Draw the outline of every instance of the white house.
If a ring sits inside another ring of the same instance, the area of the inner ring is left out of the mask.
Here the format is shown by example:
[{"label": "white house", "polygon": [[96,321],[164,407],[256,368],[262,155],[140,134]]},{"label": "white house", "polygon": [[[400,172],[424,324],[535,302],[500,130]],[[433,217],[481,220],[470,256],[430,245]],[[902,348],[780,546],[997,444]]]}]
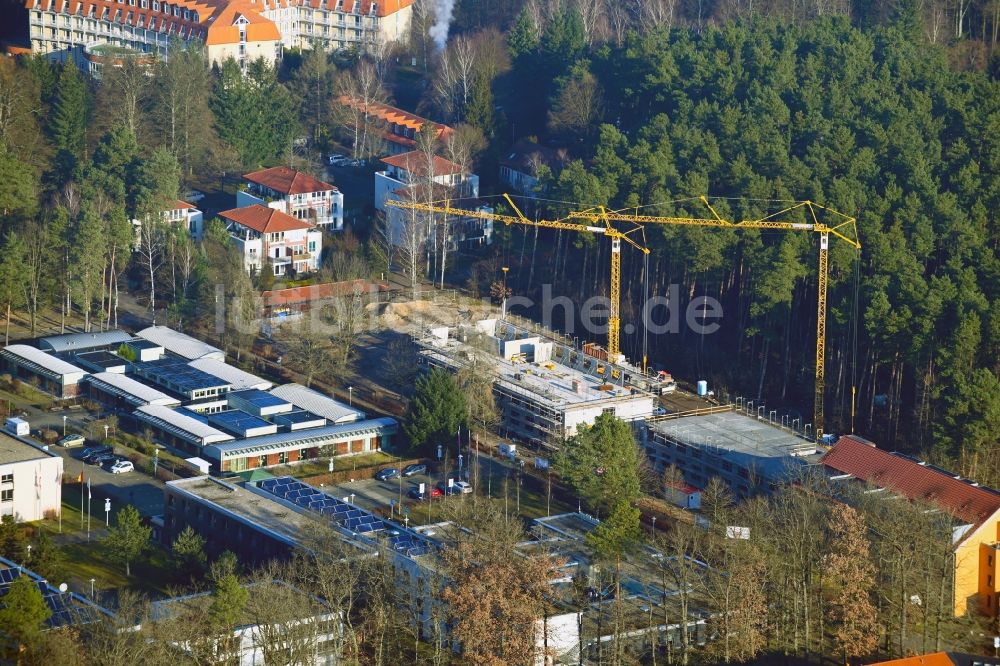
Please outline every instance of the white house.
[{"label": "white house", "polygon": [[308,221],[294,217],[274,208],[257,204],[220,212],[219,216],[224,220],[232,240],[243,257],[246,269],[253,275],[265,266],[267,259],[271,262],[274,275],[279,276],[316,270],[319,266],[322,247],[322,232],[313,224]]},{"label": "white house", "polygon": [[237,192],[237,207],[241,208],[256,205],[264,206],[278,210],[301,221],[308,222],[320,229],[339,232],[343,227],[343,195],[335,186],[319,180],[308,174],[285,167],[272,167],[243,175],[246,185]]}]

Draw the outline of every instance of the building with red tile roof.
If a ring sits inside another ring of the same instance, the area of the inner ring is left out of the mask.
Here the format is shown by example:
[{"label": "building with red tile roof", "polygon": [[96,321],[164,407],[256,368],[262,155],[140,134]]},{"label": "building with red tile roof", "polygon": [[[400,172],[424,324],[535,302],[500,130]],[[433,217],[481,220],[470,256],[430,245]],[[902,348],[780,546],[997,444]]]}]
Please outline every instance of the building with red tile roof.
[{"label": "building with red tile roof", "polygon": [[343,229],[343,194],[334,185],[321,181],[310,174],[281,166],[246,173],[243,177],[246,183],[237,193],[237,206],[265,205],[329,231],[337,231]]},{"label": "building with red tile roof", "polygon": [[219,216],[225,222],[231,238],[244,259],[244,264],[251,276],[270,265],[274,275],[279,276],[315,271],[319,266],[322,249],[322,232],[309,222],[296,218],[276,209],[259,204],[222,211]]},{"label": "building with red tile roof", "polygon": [[32,52],[49,54],[59,60],[73,59],[82,68],[90,68],[83,54],[86,48],[100,45],[163,57],[172,38],[187,42],[197,39],[205,43],[209,63],[220,63],[231,57],[245,68],[247,62],[260,57],[272,62],[280,60],[283,48],[310,48],[316,45],[329,51],[355,47],[363,50],[377,44],[402,39],[407,33],[413,0],[364,0],[346,3],[340,0],[132,0],[127,4],[110,0],[26,0]]},{"label": "building with red tile roof", "polygon": [[385,153],[393,155],[412,151],[416,146],[417,135],[431,128],[437,140],[443,142],[454,133],[453,128],[430,120],[390,105],[376,102],[366,102],[361,99],[343,95],[337,98],[337,104],[356,115],[355,121],[359,126],[366,123],[382,132]]},{"label": "building with red tile roof", "polygon": [[997,618],[1000,604],[997,579],[1000,556],[1000,492],[984,487],[939,468],[908,456],[879,449],[871,441],[852,435],[841,437],[822,459],[822,464],[835,473],[834,479],[854,478],[876,487],[885,489],[910,500],[930,505],[952,516],[957,524],[953,533],[955,554],[954,587],[954,611],[956,615],[964,614],[969,605],[975,605],[984,613]]}]

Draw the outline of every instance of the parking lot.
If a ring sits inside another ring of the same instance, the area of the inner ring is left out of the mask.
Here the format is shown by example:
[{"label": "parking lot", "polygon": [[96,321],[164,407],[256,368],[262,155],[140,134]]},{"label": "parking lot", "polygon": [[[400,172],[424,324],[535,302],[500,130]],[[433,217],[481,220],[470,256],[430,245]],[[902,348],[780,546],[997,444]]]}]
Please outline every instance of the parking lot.
[{"label": "parking lot", "polygon": [[[406,505],[420,502],[406,495],[410,490],[418,488],[420,483],[425,483],[425,493],[429,493],[431,489],[443,480],[439,475],[430,476],[425,474],[421,474],[406,478],[402,477],[388,481],[380,481],[376,479],[365,479],[325,486],[323,490],[332,496],[352,502],[358,506],[369,510],[382,509],[388,509],[394,501],[397,505],[401,501]],[[439,497],[432,500],[437,501]]]},{"label": "parking lot", "polygon": [[[143,516],[162,514],[164,483],[139,470],[118,474],[113,474],[96,465],[86,465],[80,460],[84,447],[68,449],[53,445],[50,450],[64,458],[64,474],[68,477],[75,479],[83,472],[84,484],[89,480],[91,486],[93,519],[103,517],[104,500],[109,497],[112,501],[112,511],[116,512],[125,504],[133,504]],[[64,487],[64,493],[80,492],[79,488],[70,485]],[[86,490],[82,494],[86,502]]]}]

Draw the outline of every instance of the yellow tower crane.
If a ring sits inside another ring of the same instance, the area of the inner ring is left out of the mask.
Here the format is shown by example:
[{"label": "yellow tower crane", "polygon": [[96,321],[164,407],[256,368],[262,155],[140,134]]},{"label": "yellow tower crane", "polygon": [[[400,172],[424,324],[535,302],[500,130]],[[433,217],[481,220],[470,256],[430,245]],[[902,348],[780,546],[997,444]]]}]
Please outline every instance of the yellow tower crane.
[{"label": "yellow tower crane", "polygon": [[[759,219],[734,221],[722,218],[704,196],[699,197],[713,216],[709,218],[643,215],[611,210],[601,206],[571,213],[562,220],[532,220],[524,216],[506,193],[505,198],[517,216],[454,208],[447,200],[443,205],[389,200],[386,205],[397,208],[503,222],[508,225],[517,224],[606,235],[612,240],[608,349],[609,361],[619,362],[623,359],[620,349],[621,243],[622,239],[648,255],[650,250],[629,237],[634,234],[643,234],[644,224],[658,224],[786,231],[805,231],[819,234],[818,294],[817,305],[816,374],[814,402],[814,432],[817,439],[823,435],[824,415],[826,316],[829,237],[833,235],[857,249],[861,248],[857,232],[856,219],[810,201],[798,202]],[[806,222],[784,220],[779,218],[800,209],[806,212]],[[835,219],[831,225],[820,221],[817,211],[823,211]],[[615,228],[614,222],[633,224],[626,232]]]},{"label": "yellow tower crane", "polygon": [[[733,221],[722,218],[711,205],[705,196],[698,197],[711,213],[712,218],[704,218],[631,214],[623,211],[611,211],[601,207],[584,211],[572,212],[567,216],[567,220],[600,220],[609,226],[614,222],[623,222],[635,225],[655,224],[786,231],[805,231],[819,234],[819,244],[816,353],[814,407],[814,432],[817,440],[822,437],[824,424],[825,358],[829,240],[831,235],[842,240],[857,250],[861,249],[855,218],[810,201],[796,202],[780,210],[759,219]],[[802,222],[780,219],[797,210],[804,210],[806,221]],[[833,218],[829,224],[821,221],[818,210]]]}]

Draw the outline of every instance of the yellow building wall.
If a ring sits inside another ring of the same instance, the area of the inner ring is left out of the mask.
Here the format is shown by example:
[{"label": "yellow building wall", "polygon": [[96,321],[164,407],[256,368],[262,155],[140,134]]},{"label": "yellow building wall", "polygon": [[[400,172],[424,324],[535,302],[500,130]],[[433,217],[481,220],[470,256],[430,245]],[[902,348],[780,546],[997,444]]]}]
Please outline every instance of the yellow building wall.
[{"label": "yellow building wall", "polygon": [[[997,559],[1000,553],[994,546],[1000,541],[1000,511],[998,511],[959,544],[955,550],[954,603],[954,612],[956,616],[964,615],[971,607],[991,616],[997,617]],[[992,554],[992,566],[989,562]],[[989,606],[986,599],[990,599]]]},{"label": "yellow building wall", "polygon": [[[245,43],[246,49],[245,57],[247,63],[262,57],[270,63],[275,63],[278,58],[278,40],[270,40],[268,41],[253,41]],[[210,63],[221,65],[227,58],[232,57],[238,62],[240,58],[239,47],[239,43],[207,45],[207,53]]]}]

